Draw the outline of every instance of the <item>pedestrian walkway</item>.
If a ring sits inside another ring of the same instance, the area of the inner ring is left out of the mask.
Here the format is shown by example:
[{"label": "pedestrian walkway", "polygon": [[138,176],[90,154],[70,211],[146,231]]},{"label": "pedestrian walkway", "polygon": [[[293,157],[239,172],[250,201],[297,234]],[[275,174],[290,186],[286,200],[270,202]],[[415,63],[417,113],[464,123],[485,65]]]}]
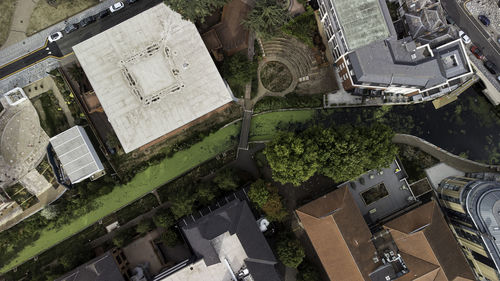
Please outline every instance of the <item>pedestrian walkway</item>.
[{"label": "pedestrian walkway", "polygon": [[1,50],[16,43],[20,42],[26,38],[26,33],[30,20],[31,15],[39,0],[18,0],[16,3],[16,7],[13,15],[9,33],[7,39],[4,44],[0,47],[0,51]]},{"label": "pedestrian walkway", "polygon": [[476,162],[468,159],[462,158],[449,152],[426,141],[418,137],[410,135],[402,134],[396,134],[392,140],[394,143],[398,143],[405,144],[416,147],[427,153],[431,155],[437,159],[456,169],[460,170],[464,172],[500,172],[500,166],[496,165],[490,165]]}]

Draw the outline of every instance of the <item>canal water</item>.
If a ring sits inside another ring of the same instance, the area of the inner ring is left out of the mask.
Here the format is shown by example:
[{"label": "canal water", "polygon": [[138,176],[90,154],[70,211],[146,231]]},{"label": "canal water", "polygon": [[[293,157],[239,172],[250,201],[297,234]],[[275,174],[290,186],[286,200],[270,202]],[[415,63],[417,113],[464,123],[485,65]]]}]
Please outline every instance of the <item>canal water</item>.
[{"label": "canal water", "polygon": [[416,105],[402,106],[342,109],[319,112],[317,120],[326,125],[351,123],[358,124],[365,124],[377,121],[384,123],[393,128],[395,132],[411,134],[422,138],[450,152],[475,161],[493,164],[500,164],[500,115],[495,108],[482,93],[480,86],[477,84],[460,95],[457,100],[439,109],[435,109],[431,102]]}]

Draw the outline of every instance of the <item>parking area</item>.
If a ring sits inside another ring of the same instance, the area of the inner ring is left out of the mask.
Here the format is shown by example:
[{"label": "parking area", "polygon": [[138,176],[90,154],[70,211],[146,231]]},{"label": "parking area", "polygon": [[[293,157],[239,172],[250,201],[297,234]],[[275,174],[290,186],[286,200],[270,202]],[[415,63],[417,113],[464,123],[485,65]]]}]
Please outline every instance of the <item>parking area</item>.
[{"label": "parking area", "polygon": [[470,0],[465,3],[466,8],[477,20],[479,15],[483,15],[487,17],[490,21],[490,25],[484,27],[490,34],[494,35],[493,39],[497,39],[500,34],[500,9],[498,5],[498,1],[494,0]]}]

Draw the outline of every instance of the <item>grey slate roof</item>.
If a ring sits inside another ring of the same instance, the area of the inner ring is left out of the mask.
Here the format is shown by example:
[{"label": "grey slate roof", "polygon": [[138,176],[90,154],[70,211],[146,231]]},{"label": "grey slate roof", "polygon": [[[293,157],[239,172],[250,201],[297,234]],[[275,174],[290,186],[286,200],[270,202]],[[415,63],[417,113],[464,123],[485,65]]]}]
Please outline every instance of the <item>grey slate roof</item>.
[{"label": "grey slate roof", "polygon": [[256,221],[246,201],[241,201],[236,199],[211,213],[195,221],[188,222],[181,228],[192,249],[198,258],[203,259],[206,265],[209,266],[221,262],[218,254],[213,245],[212,240],[222,234],[228,232],[237,236],[247,256],[245,263],[255,281],[279,281],[280,279],[274,267],[276,260],[265,238],[258,228]]},{"label": "grey slate roof", "polygon": [[[446,82],[448,78],[468,72],[468,66],[462,50],[458,41],[440,50],[433,50],[434,57],[430,56],[425,48],[416,49],[415,43],[407,38],[400,40],[389,40],[379,41],[359,49],[349,54],[348,57],[352,64],[356,84],[367,83],[372,83],[388,85],[395,84],[413,86],[420,88],[429,88]],[[458,65],[453,66],[446,63],[447,59],[452,54],[456,55]]]},{"label": "grey slate roof", "polygon": [[51,138],[50,142],[60,161],[65,172],[73,184],[81,181],[104,169],[104,168],[85,131],[82,126],[75,126]]},{"label": "grey slate roof", "polygon": [[63,276],[54,281],[125,281],[110,251],[90,261],[67,273]]}]

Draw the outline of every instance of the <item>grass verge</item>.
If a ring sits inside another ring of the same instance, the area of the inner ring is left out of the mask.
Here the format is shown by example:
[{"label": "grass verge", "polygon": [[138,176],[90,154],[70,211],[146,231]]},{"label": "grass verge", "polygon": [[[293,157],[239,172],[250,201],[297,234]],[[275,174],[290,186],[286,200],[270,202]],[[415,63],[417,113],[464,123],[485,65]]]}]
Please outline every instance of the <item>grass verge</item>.
[{"label": "grass verge", "polygon": [[164,159],[160,164],[150,167],[138,174],[128,183],[114,188],[112,192],[96,199],[98,207],[68,224],[64,225],[58,229],[43,230],[38,239],[18,253],[18,256],[7,264],[3,265],[0,272],[5,272],[11,269],[34,256],[61,242],[67,238],[77,233],[93,223],[162,185],[192,168],[230,148],[237,144],[234,138],[239,132],[240,124],[234,124],[218,131],[208,136],[202,141],[187,149],[174,154],[173,157]]},{"label": "grass verge", "polygon": [[287,129],[291,125],[295,123],[303,123],[310,120],[314,117],[315,111],[313,110],[300,110],[298,111],[293,111],[273,112],[255,116],[252,119],[251,127],[250,132],[250,141],[257,141],[268,140],[272,139],[275,134],[279,131]]},{"label": "grass verge", "polygon": [[30,21],[27,30],[27,35],[29,36],[52,25],[64,20],[92,6],[93,6],[100,2],[97,0],[74,0],[70,1],[66,0],[55,0],[56,4],[53,6],[49,5],[46,0],[40,0],[37,4],[30,18]]},{"label": "grass verge", "polygon": [[0,2],[0,26],[3,28],[0,28],[0,46],[2,46],[5,42],[8,37],[11,25],[12,17],[14,13],[16,0],[3,0],[1,1]]}]

